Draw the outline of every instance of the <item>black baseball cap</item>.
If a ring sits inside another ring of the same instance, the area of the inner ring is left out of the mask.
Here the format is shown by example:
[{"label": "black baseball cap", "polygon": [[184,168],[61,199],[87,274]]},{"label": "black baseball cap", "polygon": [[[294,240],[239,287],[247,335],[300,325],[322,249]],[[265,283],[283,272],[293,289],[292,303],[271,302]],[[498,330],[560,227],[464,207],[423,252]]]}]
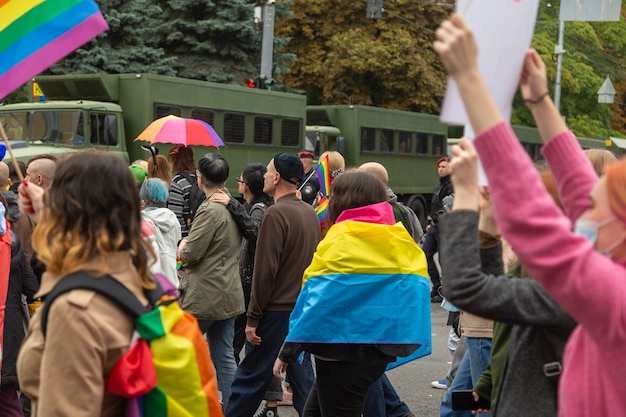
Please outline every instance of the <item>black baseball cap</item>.
[{"label": "black baseball cap", "polygon": [[302,163],[299,158],[294,155],[283,153],[278,153],[273,158],[276,171],[280,174],[282,179],[292,184],[297,185],[304,179],[304,169]]}]

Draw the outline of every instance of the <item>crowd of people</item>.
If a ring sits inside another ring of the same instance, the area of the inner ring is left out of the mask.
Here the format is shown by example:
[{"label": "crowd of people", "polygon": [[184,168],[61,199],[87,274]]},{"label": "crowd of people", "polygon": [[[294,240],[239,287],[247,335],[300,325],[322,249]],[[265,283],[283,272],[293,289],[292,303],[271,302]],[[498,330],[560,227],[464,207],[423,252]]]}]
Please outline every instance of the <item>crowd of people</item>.
[{"label": "crowd of people", "polygon": [[[279,403],[292,404],[300,416],[407,417],[416,415],[401,401],[384,372],[400,358],[418,357],[430,348],[430,306],[434,301],[449,310],[449,346],[455,357],[448,376],[432,385],[446,390],[439,416],[471,416],[475,411],[501,416],[579,416],[620,415],[626,412],[626,394],[618,379],[625,371],[620,356],[624,334],[623,276],[626,266],[626,162],[605,151],[583,152],[547,94],[546,67],[534,49],[526,53],[520,84],[521,92],[542,136],[547,165],[534,165],[500,114],[478,69],[476,43],[462,16],[454,15],[437,30],[434,48],[456,84],[477,137],[474,142],[464,138],[436,163],[440,181],[434,187],[429,219],[419,219],[390,189],[387,169],[376,161],[348,168],[340,152],[328,152],[330,195],[322,196],[311,152],[277,153],[270,161],[252,162],[233,176],[224,156],[211,152],[196,160],[190,147],[175,145],[165,157],[151,146],[147,160],[128,164],[117,156],[93,150],[64,156],[39,155],[25,165],[0,163],[0,296],[1,342],[0,416],[124,416],[127,400],[104,390],[107,378],[132,341],[134,321],[112,301],[92,290],[75,289],[60,296],[50,309],[45,337],[37,311],[45,296],[65,277],[80,270],[113,277],[145,304],[159,273],[176,288],[182,309],[194,316],[208,343],[225,417],[277,417]],[[328,196],[330,217],[321,225],[314,207]],[[478,185],[478,157],[481,157],[489,186]],[[231,196],[225,184],[234,176],[239,196]],[[462,391],[471,392],[470,405],[456,403]]]}]

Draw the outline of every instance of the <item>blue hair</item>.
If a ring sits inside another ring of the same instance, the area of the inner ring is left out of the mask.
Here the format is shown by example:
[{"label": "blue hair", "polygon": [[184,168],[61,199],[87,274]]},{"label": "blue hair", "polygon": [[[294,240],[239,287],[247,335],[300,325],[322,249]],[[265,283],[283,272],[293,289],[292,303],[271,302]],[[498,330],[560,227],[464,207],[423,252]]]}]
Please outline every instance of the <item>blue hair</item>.
[{"label": "blue hair", "polygon": [[144,181],[142,185],[139,193],[140,199],[146,202],[151,202],[166,203],[168,199],[169,190],[167,184],[162,180],[158,178],[149,178]]}]

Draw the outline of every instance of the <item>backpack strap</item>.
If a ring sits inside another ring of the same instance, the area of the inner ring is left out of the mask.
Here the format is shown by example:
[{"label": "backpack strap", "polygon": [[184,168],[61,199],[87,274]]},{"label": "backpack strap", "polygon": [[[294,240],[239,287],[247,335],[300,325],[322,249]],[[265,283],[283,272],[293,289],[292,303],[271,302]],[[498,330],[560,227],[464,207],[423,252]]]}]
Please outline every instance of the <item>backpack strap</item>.
[{"label": "backpack strap", "polygon": [[180,172],[179,175],[180,175],[189,182],[191,186],[197,185],[197,180],[194,180],[194,179],[189,173],[185,172]]},{"label": "backpack strap", "polygon": [[[45,339],[47,327],[47,321],[49,310],[54,300],[64,293],[77,289],[85,289],[94,291],[107,297],[118,305],[123,310],[131,316],[134,320],[141,315],[147,312],[148,308],[141,303],[133,293],[117,280],[109,275],[105,275],[100,277],[96,277],[84,271],[79,271],[62,278],[46,296],[42,307],[41,318],[41,328]],[[145,294],[152,306],[163,295],[163,291],[157,281],[157,287],[152,290],[146,290]]]}]

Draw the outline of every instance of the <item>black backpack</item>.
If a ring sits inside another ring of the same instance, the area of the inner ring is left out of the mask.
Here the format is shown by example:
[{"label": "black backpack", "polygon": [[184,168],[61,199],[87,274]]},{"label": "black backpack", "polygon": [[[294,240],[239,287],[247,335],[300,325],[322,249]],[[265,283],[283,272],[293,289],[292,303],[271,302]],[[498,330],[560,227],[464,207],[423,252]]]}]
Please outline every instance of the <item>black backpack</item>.
[{"label": "black backpack", "polygon": [[194,217],[196,212],[199,207],[204,201],[206,197],[204,193],[199,187],[197,183],[197,179],[193,177],[187,173],[181,172],[180,175],[184,178],[191,184],[191,188],[189,191],[189,200],[188,198],[189,213],[185,214],[183,208],[183,217],[188,228],[191,226]]}]

